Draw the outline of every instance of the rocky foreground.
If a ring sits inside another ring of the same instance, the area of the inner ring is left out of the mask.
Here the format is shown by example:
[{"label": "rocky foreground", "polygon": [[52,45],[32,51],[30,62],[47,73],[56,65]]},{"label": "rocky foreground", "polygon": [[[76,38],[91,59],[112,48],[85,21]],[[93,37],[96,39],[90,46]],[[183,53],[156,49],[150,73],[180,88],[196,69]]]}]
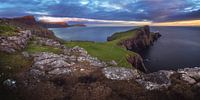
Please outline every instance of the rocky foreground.
[{"label": "rocky foreground", "polygon": [[[24,30],[19,32],[16,36],[10,36],[4,37],[0,36],[0,51],[11,55],[18,52],[26,59],[31,60],[31,66],[24,70],[14,74],[12,77],[8,77],[2,81],[1,86],[0,97],[7,99],[26,100],[170,100],[174,99],[179,100],[199,100],[200,98],[199,93],[200,95],[200,67],[180,69],[176,71],[162,70],[157,72],[151,73],[146,74],[137,69],[133,68],[125,68],[122,66],[112,67],[112,64],[116,66],[116,62],[113,61],[111,64],[107,62],[103,62],[94,57],[90,56],[87,51],[80,47],[76,46],[72,48],[67,47],[57,40],[39,35],[33,32],[28,30]],[[35,44],[45,46],[49,46],[60,49],[62,53],[44,52],[30,53],[25,50],[26,47],[31,40]]]}]

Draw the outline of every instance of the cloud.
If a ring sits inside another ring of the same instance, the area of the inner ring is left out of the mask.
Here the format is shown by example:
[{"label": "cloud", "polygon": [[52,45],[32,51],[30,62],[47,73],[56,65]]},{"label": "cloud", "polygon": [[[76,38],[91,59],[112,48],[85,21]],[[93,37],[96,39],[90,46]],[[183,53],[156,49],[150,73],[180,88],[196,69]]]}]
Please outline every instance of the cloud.
[{"label": "cloud", "polygon": [[41,21],[48,22],[77,22],[90,23],[91,25],[91,22],[94,26],[94,24],[97,25],[111,25],[126,26],[133,26],[144,25],[148,25],[152,23],[153,22],[147,21],[132,21],[116,20],[103,20],[93,19],[81,18],[77,18],[61,17],[48,17],[45,16],[37,18]]},{"label": "cloud", "polygon": [[55,17],[78,17],[91,19],[114,20],[125,20],[130,21],[134,20],[139,21],[143,21],[145,20],[157,22],[171,21],[184,20],[199,19],[200,11],[200,0],[145,0],[19,0],[1,0],[0,7],[0,13],[1,11],[0,17],[6,17],[18,16],[27,14],[31,14],[37,16],[42,16],[47,15]]}]

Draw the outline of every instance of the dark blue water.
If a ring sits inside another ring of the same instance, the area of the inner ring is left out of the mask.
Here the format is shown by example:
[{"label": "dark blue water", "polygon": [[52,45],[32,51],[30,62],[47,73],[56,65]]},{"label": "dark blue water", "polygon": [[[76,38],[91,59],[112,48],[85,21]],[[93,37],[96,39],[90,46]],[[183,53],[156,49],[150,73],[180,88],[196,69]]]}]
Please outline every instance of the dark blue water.
[{"label": "dark blue water", "polygon": [[53,30],[57,37],[61,38],[68,41],[71,40],[83,40],[90,41],[105,42],[107,39],[107,37],[112,35],[113,33],[118,32],[129,30],[135,28],[133,27],[72,27],[68,28],[54,28],[50,29]]},{"label": "dark blue water", "polygon": [[[148,60],[145,63],[146,67],[152,72],[166,69],[175,70],[179,68],[192,67],[200,66],[200,27],[151,27],[151,31],[159,31],[162,35],[162,36],[158,41],[154,43],[154,45],[147,50],[145,50],[142,54],[143,58]],[[59,28],[51,29],[55,32],[56,36],[57,36],[65,40],[82,40],[93,41],[102,42],[106,41],[107,37],[111,35],[116,32],[125,31],[133,28],[135,27],[73,27],[71,28]]]}]

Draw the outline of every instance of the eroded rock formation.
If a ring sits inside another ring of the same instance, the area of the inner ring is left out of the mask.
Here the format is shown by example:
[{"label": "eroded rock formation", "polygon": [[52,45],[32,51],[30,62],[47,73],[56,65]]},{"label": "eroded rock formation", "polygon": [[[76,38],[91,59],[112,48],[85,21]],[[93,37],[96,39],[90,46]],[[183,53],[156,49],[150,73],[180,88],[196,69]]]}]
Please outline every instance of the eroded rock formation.
[{"label": "eroded rock formation", "polygon": [[8,53],[12,53],[23,49],[24,47],[25,49],[25,47],[32,36],[32,33],[31,32],[27,30],[28,31],[22,31],[13,36],[0,36],[0,51],[3,51]]}]

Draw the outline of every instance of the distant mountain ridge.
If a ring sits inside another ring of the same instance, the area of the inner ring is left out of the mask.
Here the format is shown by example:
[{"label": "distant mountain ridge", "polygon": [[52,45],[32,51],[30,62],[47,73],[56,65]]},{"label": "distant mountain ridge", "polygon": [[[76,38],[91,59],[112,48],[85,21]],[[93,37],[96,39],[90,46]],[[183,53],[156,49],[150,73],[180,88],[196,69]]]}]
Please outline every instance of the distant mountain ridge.
[{"label": "distant mountain ridge", "polygon": [[81,24],[74,24],[70,25],[66,22],[51,22],[41,21],[37,21],[34,16],[30,15],[28,16],[19,17],[13,18],[2,18],[5,19],[12,20],[13,22],[22,23],[29,26],[40,26],[46,28],[60,28],[73,27],[77,26],[79,27],[83,27],[87,25]]},{"label": "distant mountain ridge", "polygon": [[12,18],[13,21],[15,21],[29,25],[36,25],[37,23],[37,21],[36,21],[34,16],[22,16],[24,17],[20,17]]},{"label": "distant mountain ridge", "polygon": [[64,27],[62,28],[66,27],[70,27],[69,26],[66,22],[49,22],[39,21],[38,24],[43,27],[48,28],[59,28]]}]

